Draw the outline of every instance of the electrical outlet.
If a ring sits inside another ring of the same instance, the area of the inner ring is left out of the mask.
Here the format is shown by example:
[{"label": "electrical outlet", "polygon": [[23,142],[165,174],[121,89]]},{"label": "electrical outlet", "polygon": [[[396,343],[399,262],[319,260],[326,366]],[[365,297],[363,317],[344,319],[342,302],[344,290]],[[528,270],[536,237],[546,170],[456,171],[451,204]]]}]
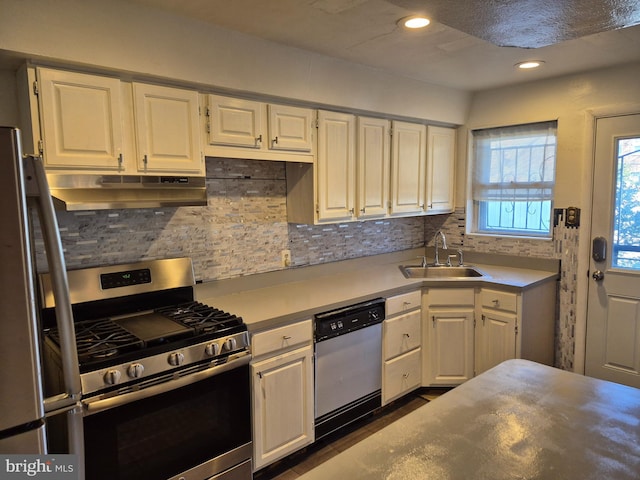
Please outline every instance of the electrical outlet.
[{"label": "electrical outlet", "polygon": [[283,267],[287,267],[291,266],[291,254],[290,250],[286,249],[281,251],[281,266]]}]

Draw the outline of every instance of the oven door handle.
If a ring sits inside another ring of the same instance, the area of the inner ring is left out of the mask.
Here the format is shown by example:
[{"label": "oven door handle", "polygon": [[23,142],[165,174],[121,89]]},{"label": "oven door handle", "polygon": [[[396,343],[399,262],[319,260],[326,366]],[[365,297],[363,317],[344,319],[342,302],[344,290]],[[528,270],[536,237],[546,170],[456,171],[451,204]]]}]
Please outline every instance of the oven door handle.
[{"label": "oven door handle", "polygon": [[247,351],[230,355],[227,362],[223,364],[213,366],[204,370],[188,374],[178,378],[172,378],[164,382],[138,390],[109,397],[99,396],[91,398],[82,398],[82,404],[84,405],[85,415],[90,415],[133,402],[174,390],[206,379],[249,363],[251,359],[251,353]]}]

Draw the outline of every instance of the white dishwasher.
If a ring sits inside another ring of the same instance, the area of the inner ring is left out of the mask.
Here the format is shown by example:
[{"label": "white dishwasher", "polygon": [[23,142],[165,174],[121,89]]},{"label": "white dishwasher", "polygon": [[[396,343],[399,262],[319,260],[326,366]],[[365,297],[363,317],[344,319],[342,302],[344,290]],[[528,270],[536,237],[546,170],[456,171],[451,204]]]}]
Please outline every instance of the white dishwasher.
[{"label": "white dishwasher", "polygon": [[315,315],[315,436],[316,440],[368,414],[381,406],[382,324],[385,314],[385,300],[381,298],[371,300]]}]

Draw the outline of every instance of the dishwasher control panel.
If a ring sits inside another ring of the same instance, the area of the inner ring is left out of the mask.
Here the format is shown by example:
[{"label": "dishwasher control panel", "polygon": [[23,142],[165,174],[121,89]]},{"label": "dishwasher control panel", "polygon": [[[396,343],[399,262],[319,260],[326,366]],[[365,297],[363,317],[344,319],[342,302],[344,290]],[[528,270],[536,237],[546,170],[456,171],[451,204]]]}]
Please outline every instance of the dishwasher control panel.
[{"label": "dishwasher control panel", "polygon": [[322,313],[315,315],[315,341],[317,342],[369,326],[383,321],[385,317],[385,299],[378,298],[373,300],[360,303]]}]

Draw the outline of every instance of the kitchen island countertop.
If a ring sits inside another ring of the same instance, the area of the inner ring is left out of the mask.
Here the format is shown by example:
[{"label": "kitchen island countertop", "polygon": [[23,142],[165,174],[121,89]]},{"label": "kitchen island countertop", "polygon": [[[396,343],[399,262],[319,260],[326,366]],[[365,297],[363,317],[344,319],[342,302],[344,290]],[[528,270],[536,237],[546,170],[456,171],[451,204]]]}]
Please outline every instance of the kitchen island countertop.
[{"label": "kitchen island countertop", "polygon": [[428,286],[435,287],[490,286],[516,291],[521,291],[543,282],[552,281],[558,278],[558,269],[538,269],[492,263],[482,263],[482,256],[471,264],[485,275],[475,278],[457,278],[439,279],[405,278],[399,269],[399,265],[416,264],[417,249],[389,256],[340,262],[326,267],[306,267],[295,269],[293,277],[286,272],[279,272],[254,276],[256,280],[249,278],[230,279],[204,283],[196,286],[196,299],[202,302],[242,317],[251,332],[311,317],[316,313],[371,299],[377,296],[386,297]]},{"label": "kitchen island countertop", "polygon": [[351,480],[481,480],[523,479],[540,480],[637,480],[640,470],[640,389],[591,378],[524,360],[508,360],[403,417],[301,476],[298,480],[324,480],[334,478],[347,478]]}]

